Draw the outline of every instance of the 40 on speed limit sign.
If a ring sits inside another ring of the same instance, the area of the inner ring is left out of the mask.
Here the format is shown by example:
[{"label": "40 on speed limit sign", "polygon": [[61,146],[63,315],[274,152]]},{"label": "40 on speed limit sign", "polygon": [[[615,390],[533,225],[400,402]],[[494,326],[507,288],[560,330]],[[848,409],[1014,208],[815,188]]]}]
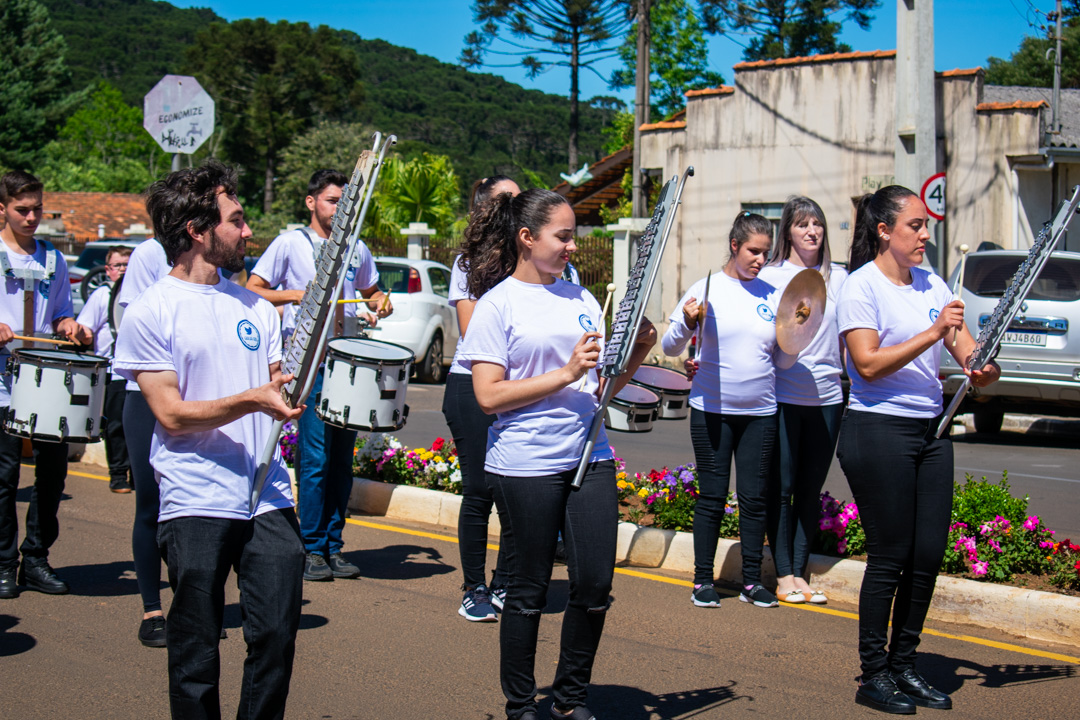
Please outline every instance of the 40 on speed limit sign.
[{"label": "40 on speed limit sign", "polygon": [[932,176],[923,184],[920,195],[929,215],[939,221],[944,220],[945,212],[945,192],[946,174],[942,172]]}]

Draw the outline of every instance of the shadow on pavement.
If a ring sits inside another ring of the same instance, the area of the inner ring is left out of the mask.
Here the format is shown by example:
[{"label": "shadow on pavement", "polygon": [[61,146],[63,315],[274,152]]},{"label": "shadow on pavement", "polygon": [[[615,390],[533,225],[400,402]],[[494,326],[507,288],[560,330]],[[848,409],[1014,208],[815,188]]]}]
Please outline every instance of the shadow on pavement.
[{"label": "shadow on pavement", "polygon": [[[138,594],[138,586],[136,581],[133,561],[129,560],[100,564],[56,567],[57,574],[70,586],[72,595],[91,597],[104,597],[134,595]],[[162,581],[160,587],[167,588],[168,584]]]},{"label": "shadow on pavement", "polygon": [[[706,712],[739,700],[753,701],[753,696],[737,695],[734,691],[735,681],[725,686],[673,692],[656,695],[635,687],[614,685],[590,685],[589,690],[589,707],[603,716],[617,717],[621,720],[671,720],[696,717]],[[550,687],[543,690],[544,694],[550,694]]]},{"label": "shadow on pavement", "polygon": [[[226,630],[236,630],[238,637],[242,639],[242,615],[239,603],[229,603],[224,607],[223,626]],[[310,614],[302,612],[299,622],[299,630],[307,630],[325,626],[329,623],[329,619],[322,615]],[[311,601],[304,598],[301,603],[301,607],[309,605]]]},{"label": "shadow on pavement", "polygon": [[342,553],[348,560],[360,568],[361,578],[399,580],[420,579],[454,572],[458,567],[446,564],[440,551],[432,547],[424,547],[416,545],[392,545],[386,547]]},{"label": "shadow on pavement", "polygon": [[[16,501],[20,503],[29,503],[31,499],[33,488],[33,483],[19,488],[16,493]],[[65,491],[61,495],[61,502],[67,501],[72,499],[71,495]]]},{"label": "shadow on pavement", "polygon": [[28,634],[19,632],[8,632],[20,622],[18,618],[0,613],[0,657],[12,656],[26,652],[36,646],[36,641],[34,637]]},{"label": "shadow on pavement", "polygon": [[931,653],[919,652],[920,671],[931,684],[947,694],[956,693],[967,681],[976,681],[981,687],[998,688],[1020,684],[1028,684],[1075,678],[1079,676],[1076,667],[1066,664],[1015,664],[983,665],[964,659],[954,658]]}]

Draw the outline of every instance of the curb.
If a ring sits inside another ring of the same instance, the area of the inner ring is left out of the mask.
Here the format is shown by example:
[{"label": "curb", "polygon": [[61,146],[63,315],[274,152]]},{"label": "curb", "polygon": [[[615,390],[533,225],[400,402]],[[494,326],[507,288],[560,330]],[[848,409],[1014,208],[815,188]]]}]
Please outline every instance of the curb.
[{"label": "curb", "polygon": [[[1037,437],[1080,438],[1080,421],[1053,417],[1034,415],[1005,414],[1002,424],[1002,430],[1018,431],[1024,434]],[[977,432],[974,425],[974,416],[968,413],[954,417],[953,423],[953,434],[967,434]]]},{"label": "curb", "polygon": [[[1002,631],[1014,636],[1047,642],[1080,644],[1080,598],[939,575],[928,618],[944,622],[965,624]],[[355,478],[349,504],[350,510],[402,520],[456,528],[462,496],[438,491]],[[618,527],[616,562],[625,566],[653,568],[682,573],[694,573],[693,533],[642,527],[624,521]],[[836,601],[857,605],[866,564],[860,561],[813,554],[810,559],[811,584]],[[720,539],[714,565],[720,579],[737,584],[741,581],[741,546],[737,540]],[[775,583],[775,568],[770,551],[765,547],[761,578],[765,584]],[[489,520],[489,534],[497,536],[501,530],[494,510]]]}]

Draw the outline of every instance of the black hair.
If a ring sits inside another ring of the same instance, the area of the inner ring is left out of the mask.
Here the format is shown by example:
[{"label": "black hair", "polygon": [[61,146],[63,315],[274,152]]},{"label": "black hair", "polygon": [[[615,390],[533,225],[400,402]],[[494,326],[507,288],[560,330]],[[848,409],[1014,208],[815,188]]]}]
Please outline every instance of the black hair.
[{"label": "black hair", "polygon": [[874,260],[880,252],[880,240],[877,225],[882,224],[890,228],[894,226],[909,197],[918,197],[915,193],[906,187],[895,185],[879,188],[875,193],[863,195],[858,201],[853,235],[850,252],[848,271],[853,272],[863,265]]},{"label": "black hair", "polygon": [[179,257],[191,249],[193,240],[187,226],[191,222],[193,232],[198,233],[209,231],[218,226],[222,220],[217,198],[220,190],[230,196],[235,196],[237,191],[237,171],[214,159],[209,159],[204,165],[171,173],[164,178],[153,183],[147,191],[146,207],[151,218],[156,239],[163,245],[169,266],[174,265]]},{"label": "black hair", "polygon": [[791,229],[795,224],[808,217],[812,217],[822,224],[822,244],[817,260],[823,278],[827,281],[829,277],[831,261],[831,256],[828,238],[827,222],[823,211],[819,204],[809,197],[801,196],[790,196],[782,209],[777,245],[769,264],[780,266],[790,255],[792,250]]},{"label": "black hair", "polygon": [[535,236],[548,223],[554,209],[568,202],[562,195],[546,189],[530,189],[515,197],[508,193],[501,193],[475,210],[465,231],[458,262],[461,269],[467,272],[470,297],[478,298],[514,272],[518,262],[517,234],[521,228],[527,228]]},{"label": "black hair", "polygon": [[307,190],[307,196],[316,197],[327,187],[333,185],[344,187],[347,183],[348,179],[345,174],[339,171],[331,169],[319,169],[310,178]]},{"label": "black hair", "polygon": [[469,208],[471,212],[481,205],[492,199],[492,192],[496,185],[504,181],[517,182],[508,176],[500,174],[482,178],[473,184],[470,194]]},{"label": "black hair", "polygon": [[[761,234],[772,240],[773,236],[773,228],[771,223],[768,219],[761,215],[743,211],[736,218],[729,233],[729,259],[734,257],[738,249],[754,235]],[[736,251],[730,251],[730,241],[734,241],[736,245]]]},{"label": "black hair", "polygon": [[31,174],[20,170],[6,172],[0,179],[0,203],[7,205],[13,199],[21,195],[29,193],[38,193],[43,191],[43,183]]}]

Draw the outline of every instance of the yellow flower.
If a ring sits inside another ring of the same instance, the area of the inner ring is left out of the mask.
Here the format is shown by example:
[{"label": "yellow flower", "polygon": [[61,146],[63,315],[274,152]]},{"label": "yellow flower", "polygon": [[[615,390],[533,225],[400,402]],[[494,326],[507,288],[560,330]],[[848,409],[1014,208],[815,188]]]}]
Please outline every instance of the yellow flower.
[{"label": "yellow flower", "polygon": [[623,471],[622,471],[617,474],[617,479],[621,481],[625,481],[627,474]]},{"label": "yellow flower", "polygon": [[638,496],[642,498],[646,498],[648,496],[648,492],[646,488],[642,488],[637,492]]},{"label": "yellow flower", "polygon": [[433,458],[435,463],[439,463],[443,462],[443,458],[437,455]]}]

